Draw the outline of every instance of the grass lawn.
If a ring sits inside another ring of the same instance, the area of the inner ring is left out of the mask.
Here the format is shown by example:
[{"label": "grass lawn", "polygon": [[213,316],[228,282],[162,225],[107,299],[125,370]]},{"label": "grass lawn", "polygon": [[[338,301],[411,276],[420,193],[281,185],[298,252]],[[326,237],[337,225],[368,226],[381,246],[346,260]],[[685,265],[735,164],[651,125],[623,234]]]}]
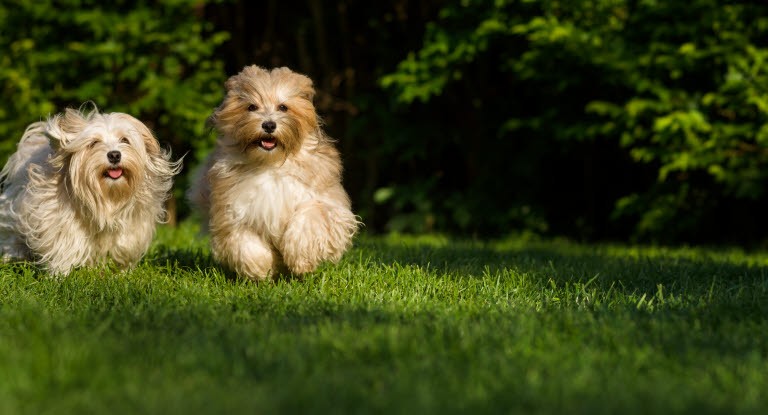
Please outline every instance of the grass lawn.
[{"label": "grass lawn", "polygon": [[335,413],[340,412],[417,413],[766,413],[768,409],[768,253],[745,253],[739,250],[673,249],[611,245],[587,245],[522,237],[484,243],[435,237],[362,237],[339,265],[326,265],[306,279],[255,284],[227,279],[212,261],[193,224],[162,230],[142,265],[125,274],[102,270],[81,270],[61,281],[50,280],[31,265],[15,264],[0,266],[0,414],[108,413]]}]

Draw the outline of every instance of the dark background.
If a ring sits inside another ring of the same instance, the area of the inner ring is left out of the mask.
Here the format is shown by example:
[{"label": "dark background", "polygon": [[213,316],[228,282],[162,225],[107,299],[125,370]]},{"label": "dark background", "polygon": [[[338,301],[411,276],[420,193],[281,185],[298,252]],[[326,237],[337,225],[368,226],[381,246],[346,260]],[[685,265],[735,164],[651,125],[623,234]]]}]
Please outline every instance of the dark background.
[{"label": "dark background", "polygon": [[189,152],[176,187],[177,215],[181,220],[190,213],[182,196],[189,172],[210,149],[215,136],[203,123],[223,94],[223,82],[246,65],[287,66],[314,79],[317,91],[316,105],[330,135],[336,138],[345,162],[345,185],[369,232],[441,232],[491,238],[521,231],[586,240],[610,239],[670,243],[724,243],[754,246],[768,239],[765,190],[768,155],[768,17],[768,7],[763,2],[543,1],[207,1],[128,2],[50,1],[30,2],[2,0],[0,7],[0,132],[2,157],[11,153],[27,123],[92,99],[102,111],[126,111],[146,122],[177,156]]}]

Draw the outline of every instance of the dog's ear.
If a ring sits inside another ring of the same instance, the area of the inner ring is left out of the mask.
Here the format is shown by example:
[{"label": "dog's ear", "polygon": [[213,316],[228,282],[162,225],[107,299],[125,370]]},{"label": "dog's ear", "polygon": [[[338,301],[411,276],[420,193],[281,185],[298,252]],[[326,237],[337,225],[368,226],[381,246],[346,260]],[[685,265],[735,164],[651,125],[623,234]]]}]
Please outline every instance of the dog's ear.
[{"label": "dog's ear", "polygon": [[206,120],[206,127],[212,128],[216,126],[220,112],[225,108],[227,104],[230,99],[230,92],[236,89],[240,81],[240,76],[244,71],[236,75],[231,76],[225,83],[225,89],[223,98],[221,104],[215,108],[210,116]]},{"label": "dog's ear", "polygon": [[236,91],[239,87],[240,79],[241,74],[235,75],[231,77],[226,81],[225,86],[226,90],[221,103],[216,107],[214,109],[210,116],[206,120],[206,127],[211,128],[217,127],[218,122],[223,113],[230,107],[230,104],[234,104],[238,100]]},{"label": "dog's ear", "polygon": [[206,127],[210,128],[214,128],[216,125],[218,120],[218,116],[223,107],[226,105],[227,98],[226,94],[223,101],[218,107],[214,108],[214,109],[210,116],[206,119]]},{"label": "dog's ear", "polygon": [[124,113],[124,117],[126,117],[140,136],[145,147],[147,153],[150,157],[161,155],[163,152],[153,134],[146,125],[134,117]]},{"label": "dog's ear", "polygon": [[58,114],[48,119],[46,127],[46,135],[52,139],[52,144],[55,147],[64,147],[74,140],[85,128],[88,124],[88,120],[84,117],[82,113],[73,109],[67,108],[64,113]]},{"label": "dog's ear", "polygon": [[308,77],[300,74],[295,74],[296,80],[296,86],[298,90],[298,95],[303,98],[311,102],[315,95],[315,91],[312,80]]},{"label": "dog's ear", "polygon": [[143,123],[131,115],[125,114],[120,114],[120,116],[128,120],[141,138],[146,150],[149,162],[147,166],[150,176],[155,177],[172,177],[180,172],[182,165],[183,156],[175,162],[170,161],[171,154],[170,150],[167,151],[161,148],[159,143],[149,128]]},{"label": "dog's ear", "polygon": [[225,95],[227,94],[226,93],[232,90],[236,87],[238,80],[237,75],[235,75],[228,78],[228,79],[225,83]]}]

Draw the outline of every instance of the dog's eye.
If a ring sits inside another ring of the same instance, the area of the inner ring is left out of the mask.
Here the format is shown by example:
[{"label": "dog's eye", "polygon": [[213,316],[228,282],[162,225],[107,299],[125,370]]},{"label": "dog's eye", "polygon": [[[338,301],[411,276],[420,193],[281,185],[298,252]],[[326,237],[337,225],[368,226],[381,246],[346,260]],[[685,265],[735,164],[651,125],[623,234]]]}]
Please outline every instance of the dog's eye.
[{"label": "dog's eye", "polygon": [[251,112],[252,112],[257,110],[258,108],[259,107],[253,104],[252,104],[247,107],[247,110]]},{"label": "dog's eye", "polygon": [[93,141],[88,144],[88,148],[91,149],[97,144],[98,144],[98,140],[95,140]]},{"label": "dog's eye", "polygon": [[283,104],[281,104],[278,106],[278,110],[282,112],[286,112],[288,111],[288,107],[285,105]]},{"label": "dog's eye", "polygon": [[123,137],[120,139],[120,143],[125,144],[130,144],[129,140],[127,139],[129,138]]}]

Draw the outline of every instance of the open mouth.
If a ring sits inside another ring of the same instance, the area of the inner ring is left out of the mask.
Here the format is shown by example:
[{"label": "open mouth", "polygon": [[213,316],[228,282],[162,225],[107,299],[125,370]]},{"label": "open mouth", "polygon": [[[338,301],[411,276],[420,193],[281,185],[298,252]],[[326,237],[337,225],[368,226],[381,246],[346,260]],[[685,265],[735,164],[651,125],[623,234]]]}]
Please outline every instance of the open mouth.
[{"label": "open mouth", "polygon": [[119,167],[110,167],[109,169],[104,172],[103,176],[109,178],[113,180],[117,180],[123,176],[123,169]]},{"label": "open mouth", "polygon": [[277,141],[276,137],[272,136],[268,136],[266,137],[260,138],[259,142],[258,143],[260,147],[268,151],[274,150],[276,147]]}]

